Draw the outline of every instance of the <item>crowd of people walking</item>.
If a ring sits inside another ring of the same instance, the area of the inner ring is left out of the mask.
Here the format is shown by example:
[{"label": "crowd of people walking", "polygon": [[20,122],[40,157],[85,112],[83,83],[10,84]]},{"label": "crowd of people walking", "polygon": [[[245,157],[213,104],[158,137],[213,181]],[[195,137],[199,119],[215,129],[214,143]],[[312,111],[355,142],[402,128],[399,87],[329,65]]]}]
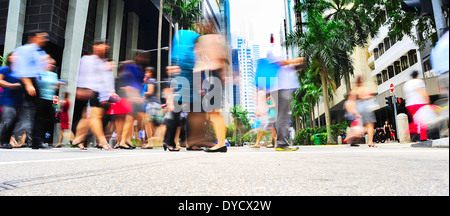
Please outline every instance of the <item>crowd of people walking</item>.
[{"label": "crowd of people walking", "polygon": [[[172,65],[166,68],[169,78],[161,83],[157,81],[155,70],[150,64],[150,54],[145,52],[138,52],[134,59],[116,63],[108,59],[109,46],[108,41],[100,39],[93,42],[91,53],[82,57],[80,61],[74,101],[70,101],[70,93],[64,92],[58,107],[54,105],[53,99],[59,87],[68,83],[59,79],[54,71],[56,61],[43,50],[48,40],[48,33],[37,30],[29,33],[27,44],[19,47],[7,56],[6,66],[0,69],[0,85],[3,89],[0,99],[0,103],[2,111],[0,129],[1,144],[4,149],[23,146],[26,142],[32,149],[47,149],[51,147],[44,143],[46,129],[45,125],[53,124],[55,106],[58,110],[56,116],[60,124],[58,143],[52,147],[62,147],[63,137],[69,138],[71,145],[83,150],[87,150],[90,131],[95,136],[98,148],[103,150],[124,149],[131,150],[137,148],[131,139],[136,136],[135,129],[140,128],[139,136],[142,149],[151,149],[156,145],[162,145],[164,150],[180,151],[180,145],[189,150],[202,150],[206,152],[227,152],[226,137],[226,127],[223,115],[223,89],[229,69],[228,52],[224,38],[215,32],[212,23],[198,23],[198,31],[186,30],[179,30],[174,38],[171,59]],[[258,148],[264,130],[269,130],[273,136],[275,149],[279,151],[296,151],[299,147],[292,147],[289,131],[291,121],[291,106],[292,94],[299,86],[296,75],[307,59],[301,58],[287,60],[273,53],[274,38],[266,60],[278,67],[274,76],[279,84],[274,86],[258,87],[258,110],[257,115],[261,125],[257,143],[251,148]],[[356,85],[345,104],[346,118],[352,123],[347,137],[347,141],[368,132],[368,146],[377,147],[373,142],[373,133],[376,120],[373,110],[374,105],[373,94],[364,86],[362,77],[357,77]],[[419,124],[424,122],[415,118],[417,110],[429,103],[422,81],[417,78],[417,73],[412,73],[412,79],[405,86],[410,94],[421,94],[420,102],[415,102],[417,97],[407,95],[407,110]],[[217,144],[210,142],[203,130],[211,124],[213,127]],[[391,134],[391,129],[387,124],[384,128],[386,134]],[[419,131],[426,131],[426,124],[421,124]],[[426,139],[426,132],[421,133],[421,139]],[[73,120],[69,114],[73,105]],[[20,136],[19,143],[15,138]]]}]

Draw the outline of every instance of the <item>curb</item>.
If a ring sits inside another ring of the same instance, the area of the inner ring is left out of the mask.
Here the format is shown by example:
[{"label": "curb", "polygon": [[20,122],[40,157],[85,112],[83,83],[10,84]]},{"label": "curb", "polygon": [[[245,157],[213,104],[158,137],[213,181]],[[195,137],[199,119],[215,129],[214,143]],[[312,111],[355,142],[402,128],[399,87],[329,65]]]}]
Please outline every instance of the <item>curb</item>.
[{"label": "curb", "polygon": [[429,141],[426,141],[410,145],[412,146],[410,147],[414,147],[431,148],[449,148],[449,138],[443,138],[441,139]]}]

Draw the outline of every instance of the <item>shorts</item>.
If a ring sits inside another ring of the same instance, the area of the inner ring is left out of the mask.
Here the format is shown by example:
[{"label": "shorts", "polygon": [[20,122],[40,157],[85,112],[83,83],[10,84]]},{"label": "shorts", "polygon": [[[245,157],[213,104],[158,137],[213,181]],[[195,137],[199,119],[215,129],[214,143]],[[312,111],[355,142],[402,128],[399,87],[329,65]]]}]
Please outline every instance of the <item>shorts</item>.
[{"label": "shorts", "polygon": [[364,125],[372,123],[376,123],[376,118],[375,114],[370,108],[372,105],[372,101],[368,100],[358,100],[356,106],[356,108],[358,112],[362,117],[362,125]]},{"label": "shorts", "polygon": [[156,124],[160,124],[163,123],[164,117],[164,115],[162,111],[161,104],[156,102],[149,102],[146,107],[146,113],[147,119],[146,119],[148,122],[152,122]]}]

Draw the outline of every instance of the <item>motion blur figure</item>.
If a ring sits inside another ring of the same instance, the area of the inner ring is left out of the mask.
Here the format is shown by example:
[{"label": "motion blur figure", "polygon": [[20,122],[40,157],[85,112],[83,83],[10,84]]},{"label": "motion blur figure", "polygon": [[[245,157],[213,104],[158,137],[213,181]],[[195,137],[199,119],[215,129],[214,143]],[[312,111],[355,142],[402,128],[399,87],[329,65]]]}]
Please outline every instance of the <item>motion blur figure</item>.
[{"label": "motion blur figure", "polygon": [[0,98],[0,105],[3,111],[1,118],[1,122],[0,127],[1,148],[7,149],[11,149],[19,146],[14,146],[10,145],[10,138],[12,135],[13,130],[16,123],[17,115],[22,104],[23,93],[22,86],[20,83],[20,80],[11,75],[12,73],[12,68],[15,58],[14,51],[7,56],[6,66],[0,68],[0,87],[4,88]]},{"label": "motion blur figure", "polygon": [[411,74],[411,80],[407,81],[403,87],[403,89],[405,100],[405,104],[408,114],[413,121],[410,125],[410,132],[420,134],[420,140],[423,141],[429,140],[427,134],[429,121],[437,117],[431,109],[429,105],[430,104],[430,100],[428,92],[427,92],[425,83],[422,79],[418,77],[419,73],[418,71],[413,71]]},{"label": "motion blur figure", "polygon": [[[99,95],[100,97],[100,92],[104,91],[108,88],[109,84],[105,83],[104,70],[105,72],[110,64],[104,59],[109,49],[109,46],[107,42],[103,40],[95,40],[92,49],[92,55],[86,55],[81,58],[80,63],[74,112],[74,121],[76,115],[79,120],[81,118],[76,126],[75,124],[76,129],[75,138],[73,141],[73,145],[77,146],[82,150],[86,150],[85,143],[89,129],[93,132],[97,139],[98,144],[97,147],[101,149],[109,150],[113,149],[108,143],[105,137],[103,128],[102,119],[105,109],[101,105]],[[87,113],[88,103],[90,107],[89,113]]]},{"label": "motion blur figure", "polygon": [[439,76],[439,85],[441,89],[441,98],[445,98],[443,99],[446,100],[446,109],[432,124],[433,127],[438,127],[441,137],[449,137],[449,110],[448,112],[449,104],[449,31],[447,31],[440,39],[433,50],[431,54],[431,62],[433,70],[434,70],[435,74]]},{"label": "motion blur figure", "polygon": [[[373,111],[377,104],[372,100],[373,98],[372,94],[368,88],[363,85],[364,80],[362,76],[358,76],[356,80],[356,85],[349,95],[349,99],[350,103],[348,103],[349,108],[348,109],[350,113],[356,117],[354,121],[354,125],[350,126],[364,126],[366,133],[367,131],[369,141],[367,146],[377,148],[373,141],[374,130],[375,122],[376,124],[376,119],[375,115]],[[346,140],[349,140],[355,137],[351,136],[347,136]],[[356,136],[361,134],[355,133]]]},{"label": "motion blur figure", "polygon": [[13,70],[13,76],[20,78],[24,86],[25,90],[23,105],[21,112],[21,117],[19,121],[22,128],[21,129],[26,131],[28,135],[31,135],[32,147],[34,149],[46,149],[50,146],[45,145],[40,138],[37,130],[33,125],[38,114],[36,110],[40,102],[40,94],[38,81],[41,77],[41,73],[46,69],[49,62],[47,53],[41,48],[45,47],[48,41],[48,34],[44,31],[40,30],[36,30],[29,33],[28,39],[28,43],[16,49],[15,53],[17,56],[17,60],[15,63],[15,70]]}]

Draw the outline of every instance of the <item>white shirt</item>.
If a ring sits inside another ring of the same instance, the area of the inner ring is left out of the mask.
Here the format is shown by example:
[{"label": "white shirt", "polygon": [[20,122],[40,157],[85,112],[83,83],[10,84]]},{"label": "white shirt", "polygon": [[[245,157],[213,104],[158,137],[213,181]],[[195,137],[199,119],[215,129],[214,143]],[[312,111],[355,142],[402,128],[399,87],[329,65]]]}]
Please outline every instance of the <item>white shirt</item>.
[{"label": "white shirt", "polygon": [[407,81],[403,87],[403,91],[405,98],[405,106],[407,107],[412,105],[423,104],[428,104],[428,102],[422,95],[418,93],[417,89],[422,88],[426,89],[425,82],[421,79],[414,79]]},{"label": "white shirt", "polygon": [[106,87],[105,74],[105,61],[96,55],[86,55],[81,58],[80,63],[78,78],[77,87],[81,88],[85,88],[93,90],[93,91],[101,93]]}]

